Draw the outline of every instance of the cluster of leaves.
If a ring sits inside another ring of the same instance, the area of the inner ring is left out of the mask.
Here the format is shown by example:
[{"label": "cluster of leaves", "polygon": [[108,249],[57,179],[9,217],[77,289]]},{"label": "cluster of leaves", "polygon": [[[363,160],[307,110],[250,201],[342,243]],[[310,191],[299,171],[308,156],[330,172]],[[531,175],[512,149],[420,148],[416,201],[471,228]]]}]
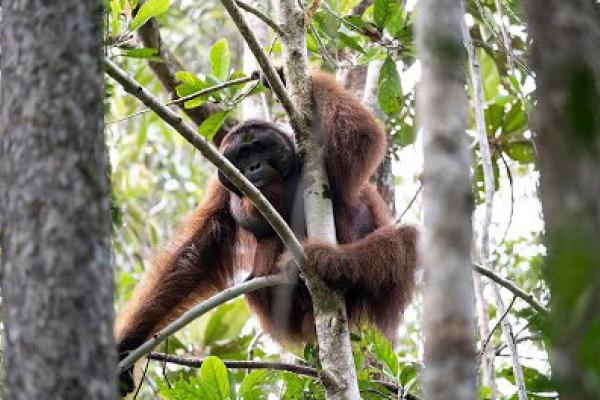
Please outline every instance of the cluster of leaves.
[{"label": "cluster of leaves", "polygon": [[[193,369],[187,371],[179,369],[168,374],[170,378],[157,381],[161,398],[171,400],[206,399],[210,400],[265,399],[274,394],[279,398],[289,400],[325,400],[323,389],[317,379],[286,371],[264,370],[242,371],[228,370],[222,359],[237,359],[235,354],[220,353],[218,358],[214,355],[206,358],[198,371]],[[372,329],[365,328],[352,336],[355,361],[359,374],[359,385],[363,399],[375,400],[388,399],[395,396],[380,382],[401,383],[406,393],[418,391],[418,364],[401,361],[389,342]],[[307,344],[302,353],[302,358],[299,362],[319,369],[316,347]],[[274,359],[262,350],[260,342],[253,354],[263,360]],[[223,325],[222,315],[217,311],[209,320]]]}]

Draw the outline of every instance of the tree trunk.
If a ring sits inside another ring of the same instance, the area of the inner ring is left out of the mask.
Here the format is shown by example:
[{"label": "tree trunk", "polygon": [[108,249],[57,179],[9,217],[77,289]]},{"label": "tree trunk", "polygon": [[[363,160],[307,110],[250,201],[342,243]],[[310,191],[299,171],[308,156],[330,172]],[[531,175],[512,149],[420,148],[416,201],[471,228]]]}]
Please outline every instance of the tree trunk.
[{"label": "tree trunk", "polygon": [[473,204],[469,175],[470,157],[466,133],[467,119],[467,100],[465,88],[465,52],[462,40],[463,7],[461,0],[421,0],[417,5],[417,54],[421,62],[422,72],[417,95],[418,119],[423,130],[424,164],[423,180],[424,232],[421,261],[425,269],[424,308],[424,334],[425,338],[423,386],[424,398],[430,400],[445,399],[476,399],[476,364],[474,338],[473,290],[470,249],[472,237],[471,219]]},{"label": "tree trunk", "polygon": [[112,330],[113,308],[113,289],[110,259],[110,214],[103,130],[103,84],[101,68],[101,2],[70,0],[51,2],[22,0],[3,3],[2,35],[3,41],[0,129],[1,217],[3,257],[2,289],[5,327],[4,368],[5,374],[4,399],[116,399],[116,356]]},{"label": "tree trunk", "polygon": [[551,310],[548,336],[554,377],[558,380],[562,399],[596,399],[600,390],[599,358],[600,354],[600,209],[600,84],[599,28],[595,12],[598,6],[589,1],[532,0],[525,3],[527,20],[533,41],[532,64],[536,74],[537,100],[534,123],[540,173],[540,192],[546,228],[546,241],[548,252],[545,275],[551,291]]}]

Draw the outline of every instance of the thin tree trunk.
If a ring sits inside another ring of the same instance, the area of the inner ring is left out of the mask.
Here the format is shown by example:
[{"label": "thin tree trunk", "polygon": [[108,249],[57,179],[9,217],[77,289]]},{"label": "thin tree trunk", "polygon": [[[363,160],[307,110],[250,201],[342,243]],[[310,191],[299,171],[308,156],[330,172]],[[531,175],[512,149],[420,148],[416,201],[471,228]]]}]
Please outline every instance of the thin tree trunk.
[{"label": "thin tree trunk", "polygon": [[[475,121],[485,185],[485,211],[481,226],[480,256],[483,267],[494,269],[490,257],[490,227],[492,219],[494,194],[496,189],[490,149],[486,129],[484,111],[484,95],[481,72],[478,58],[466,24],[463,23],[463,33],[469,61],[469,71],[471,79],[475,109]],[[503,335],[511,354],[513,371],[519,400],[527,400],[527,396],[522,369],[511,325],[506,314],[506,309],[498,285],[492,284],[495,302],[498,313],[502,318],[501,323]],[[484,358],[491,358],[492,365],[487,365],[492,371],[484,371],[488,378],[493,377],[493,353],[486,352]],[[495,382],[491,381],[492,397],[496,397],[497,390]],[[488,335],[481,338],[486,341]],[[478,275],[476,282],[481,280]],[[481,291],[481,284],[477,285]],[[482,349],[485,353],[488,349]],[[481,300],[486,301],[482,296]]]},{"label": "thin tree trunk", "polygon": [[469,174],[470,160],[466,131],[467,117],[467,101],[465,89],[465,54],[462,38],[463,7],[461,0],[421,0],[417,5],[417,54],[422,66],[422,74],[417,93],[417,108],[419,121],[423,130],[424,162],[423,182],[424,232],[421,255],[421,261],[425,269],[424,308],[424,333],[425,337],[423,387],[424,398],[430,400],[445,399],[476,399],[476,365],[475,361],[473,291],[470,250],[472,238],[471,218],[473,205]]},{"label": "thin tree trunk", "polygon": [[49,2],[22,0],[3,3],[2,48],[1,128],[0,132],[1,216],[3,259],[2,292],[4,300],[5,345],[4,350],[4,399],[116,399],[116,354],[112,331],[113,309],[113,288],[110,261],[110,223],[108,187],[103,131],[103,84],[101,68],[101,2],[72,0]]},{"label": "thin tree trunk", "polygon": [[524,3],[530,33],[533,39],[532,64],[536,74],[537,102],[534,117],[535,137],[540,173],[540,192],[546,228],[546,243],[548,247],[545,275],[551,291],[551,309],[548,335],[554,376],[560,384],[561,399],[597,399],[600,392],[599,356],[600,350],[600,254],[600,110],[600,55],[598,46],[600,35],[596,11],[599,6],[592,1],[531,0]]},{"label": "thin tree trunk", "polygon": [[[333,209],[330,196],[327,194],[329,185],[324,163],[323,132],[316,132],[313,127],[312,120],[313,113],[310,78],[308,71],[304,21],[305,15],[296,0],[286,0],[279,3],[279,21],[283,31],[282,41],[288,90],[298,113],[305,117],[304,123],[307,128],[304,132],[296,130],[296,135],[303,158],[302,179],[305,185],[303,200],[308,238],[333,243],[337,241]],[[304,272],[311,295],[319,348],[319,357],[323,370],[322,379],[328,400],[359,400],[360,396],[351,345],[345,301],[342,293],[333,291],[317,276]]]}]

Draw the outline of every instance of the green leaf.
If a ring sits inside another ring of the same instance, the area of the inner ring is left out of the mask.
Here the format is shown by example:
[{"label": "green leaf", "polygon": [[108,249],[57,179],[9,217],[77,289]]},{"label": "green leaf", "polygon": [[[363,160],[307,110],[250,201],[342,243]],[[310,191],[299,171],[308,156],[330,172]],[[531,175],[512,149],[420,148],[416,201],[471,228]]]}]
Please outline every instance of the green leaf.
[{"label": "green leaf", "polygon": [[184,104],[184,108],[186,109],[190,109],[201,106],[201,105],[205,103],[206,100],[205,100],[204,96],[199,96],[197,97],[192,99],[185,102]]},{"label": "green leaf", "polygon": [[132,58],[158,58],[158,50],[154,48],[137,48],[133,49],[125,50],[123,53],[124,56]]},{"label": "green leaf", "polygon": [[110,25],[110,29],[112,34],[117,34],[119,30],[119,18],[122,11],[124,7],[124,0],[110,0],[111,21]]},{"label": "green leaf", "polygon": [[160,398],[167,400],[193,400],[201,398],[203,392],[200,386],[199,379],[191,379],[189,382],[181,377],[170,384],[169,386],[164,380],[156,380],[160,391]]},{"label": "green leaf", "polygon": [[514,160],[524,164],[531,163],[535,160],[535,152],[534,147],[532,142],[528,140],[520,140],[514,141],[502,145],[503,150],[505,151],[508,156]]},{"label": "green leaf", "polygon": [[[203,341],[205,345],[210,345],[219,340],[230,339],[240,336],[240,332],[250,317],[250,314],[246,304],[242,299],[238,299],[220,306],[212,315],[206,327]],[[226,110],[225,112],[212,114],[206,121],[215,115],[224,113],[227,114]],[[219,125],[214,132],[218,130]]]},{"label": "green leaf", "polygon": [[213,356],[208,356],[203,362],[200,369],[200,387],[202,394],[197,398],[204,400],[225,400],[230,399],[230,386],[227,369],[223,362],[218,358]]},{"label": "green leaf", "polygon": [[181,97],[189,95],[197,92],[201,90],[209,87],[210,85],[203,80],[198,77],[194,74],[186,71],[180,71],[175,74],[176,79],[182,83],[175,88],[178,96]]},{"label": "green leaf", "polygon": [[270,392],[274,392],[273,386],[277,381],[278,375],[270,371],[262,370],[255,370],[244,378],[241,383],[239,389],[239,396],[244,400],[263,400],[267,399]]},{"label": "green leaf", "polygon": [[355,37],[350,36],[350,35],[340,31],[337,34],[338,39],[345,45],[350,48],[359,52],[364,53],[364,51],[362,47],[358,42]]},{"label": "green leaf", "polygon": [[513,104],[509,111],[506,113],[503,124],[503,134],[510,134],[516,131],[520,131],[526,127],[527,119],[527,114],[523,111],[522,107],[522,103],[520,101]]},{"label": "green leaf", "polygon": [[376,24],[380,29],[384,28],[388,20],[396,13],[399,8],[399,3],[395,0],[375,0],[373,7],[373,17]]},{"label": "green leaf", "polygon": [[222,81],[228,77],[230,66],[230,54],[227,39],[221,39],[213,45],[210,51],[210,56],[211,70],[213,75],[217,78]]},{"label": "green leaf", "polygon": [[478,53],[480,61],[481,69],[481,74],[484,79],[483,83],[485,100],[488,101],[492,101],[498,94],[500,83],[500,77],[495,60],[482,50],[479,50]]},{"label": "green leaf", "polygon": [[384,113],[389,116],[394,114],[400,111],[400,99],[402,95],[401,80],[394,62],[389,56],[384,62],[381,68],[378,81],[377,93],[380,106]]},{"label": "green leaf", "polygon": [[216,133],[222,125],[231,111],[227,110],[212,114],[205,120],[202,123],[198,128],[199,133],[208,140],[211,141]]},{"label": "green leaf", "polygon": [[129,28],[132,32],[136,30],[149,20],[151,18],[161,14],[167,11],[169,7],[169,0],[148,0],[142,4],[137,14],[132,21]]}]

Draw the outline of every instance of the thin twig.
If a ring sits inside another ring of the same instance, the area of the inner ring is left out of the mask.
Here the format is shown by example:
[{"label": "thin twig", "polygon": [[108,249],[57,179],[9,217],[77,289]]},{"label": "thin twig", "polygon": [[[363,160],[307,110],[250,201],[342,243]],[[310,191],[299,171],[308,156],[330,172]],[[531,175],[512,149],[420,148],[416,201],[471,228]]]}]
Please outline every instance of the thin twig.
[{"label": "thin twig", "polygon": [[[279,362],[262,361],[232,360],[222,360],[227,368],[236,369],[266,369],[292,372],[297,374],[316,378],[320,378],[320,374],[317,369],[309,366]],[[200,368],[205,358],[197,357],[184,357],[161,353],[153,352],[148,357],[153,360],[161,361],[194,368]],[[391,392],[397,393],[402,387],[394,383],[378,380],[373,380],[372,382],[382,386]],[[411,400],[418,400],[417,396],[409,394],[404,398]]]},{"label": "thin twig", "polygon": [[400,224],[402,220],[405,215],[410,209],[416,200],[418,196],[422,190],[423,187],[421,183],[417,190],[408,204],[402,213],[401,213],[396,222],[398,224]]},{"label": "thin twig", "polygon": [[239,0],[234,0],[238,7],[254,15],[261,20],[277,33],[280,37],[282,34],[281,28],[269,17],[263,13],[259,10]]},{"label": "thin twig", "polygon": [[133,400],[136,400],[139,393],[141,389],[144,379],[146,376],[149,365],[150,359],[147,359],[145,365],[142,375],[142,376],[135,392],[134,397],[133,395]]},{"label": "thin twig", "polygon": [[[188,70],[170,50],[167,44],[163,41],[158,23],[155,18],[151,18],[142,26],[137,31],[138,36],[141,40],[144,47],[158,49],[158,55],[164,62],[147,61],[149,66],[161,83],[164,89],[174,98],[178,97],[175,89],[179,82],[176,80],[176,72]],[[185,109],[181,106],[182,110],[191,118],[195,125],[199,125],[212,114],[223,110],[222,105],[213,103],[207,103],[198,107]],[[228,130],[230,128],[238,122],[230,117],[219,130],[216,137],[223,137]],[[142,5],[143,1],[138,1],[138,7]]]},{"label": "thin twig", "polygon": [[259,211],[271,225],[287,247],[298,264],[304,265],[306,257],[300,243],[290,228],[282,217],[272,206],[260,191],[241,174],[237,168],[219,152],[216,148],[200,135],[176,113],[165,106],[150,92],[130,77],[112,61],[105,59],[104,63],[106,72],[110,76],[116,81],[128,92],[135,96],[151,109],[162,119],[179,133],[190,143],[195,147],[229,179],[243,194],[249,198]]},{"label": "thin twig", "polygon": [[256,290],[277,285],[285,284],[289,282],[287,275],[273,275],[264,277],[255,278],[227,289],[206,300],[187,311],[174,321],[158,332],[150,339],[143,344],[132,351],[119,363],[119,374],[125,371],[139,359],[150,352],[154,349],[167,338],[175,333],[200,316],[222,304],[243,294]]},{"label": "thin twig", "polygon": [[504,243],[507,237],[509,231],[511,227],[514,213],[514,182],[511,170],[502,152],[503,151],[499,151],[499,155],[505,167],[507,175],[509,181],[510,195],[510,212],[508,222],[503,235],[497,247],[501,247]]},{"label": "thin twig", "polygon": [[[183,97],[181,97],[168,101],[164,103],[165,106],[178,105],[200,96],[207,95],[229,87],[259,80],[261,78],[253,75],[251,76],[227,81],[198,91]],[[146,113],[152,111],[152,109],[148,107],[128,115],[108,122],[107,124],[121,122]]]},{"label": "thin twig", "polygon": [[549,313],[549,310],[538,302],[535,298],[534,295],[526,292],[511,281],[499,275],[493,271],[478,264],[473,263],[473,267],[475,271],[487,277],[508,290],[518,297],[526,302],[542,315],[545,316]]},{"label": "thin twig", "polygon": [[[538,341],[543,339],[540,335],[530,335],[516,338],[517,335],[515,335],[515,341],[516,343],[520,343],[528,341]],[[501,351],[507,347],[507,346],[504,342],[502,345],[495,349],[495,354],[496,356],[500,355]]]},{"label": "thin twig", "polygon": [[485,340],[482,345],[480,351],[480,356],[484,354],[488,344],[492,337],[498,327],[502,322],[512,308],[517,297],[517,296],[513,295],[513,297],[509,305],[504,312],[496,322],[494,326]]},{"label": "thin twig", "polygon": [[274,66],[262,48],[234,0],[221,0],[222,4],[227,10],[257,61],[260,66],[271,89],[276,95],[289,117],[291,125],[295,132],[300,132],[305,130],[302,116],[298,113],[293,104],[291,98]]},{"label": "thin twig", "polygon": [[534,76],[533,72],[529,68],[524,61],[508,48],[501,36],[497,31],[493,23],[489,18],[479,0],[474,0],[475,4],[480,14],[484,21],[497,39],[498,43],[508,57],[512,57],[515,62],[530,76]]}]

